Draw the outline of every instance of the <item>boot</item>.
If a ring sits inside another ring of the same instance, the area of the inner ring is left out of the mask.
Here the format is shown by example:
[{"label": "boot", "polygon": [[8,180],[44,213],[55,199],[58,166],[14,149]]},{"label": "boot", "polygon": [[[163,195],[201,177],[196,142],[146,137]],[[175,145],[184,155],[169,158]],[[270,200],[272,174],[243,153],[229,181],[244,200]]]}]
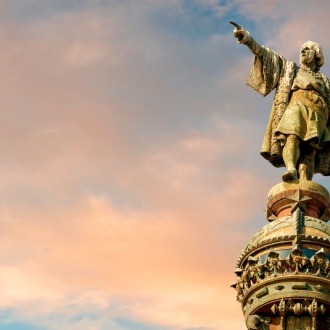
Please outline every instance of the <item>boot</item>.
[{"label": "boot", "polygon": [[287,138],[285,145],[283,149],[283,159],[285,164],[287,168],[287,171],[283,173],[282,178],[283,181],[285,182],[293,180],[297,178],[297,172],[296,165],[297,167],[297,162],[300,156],[300,151],[299,147],[300,141],[298,137],[294,135],[289,135]]}]

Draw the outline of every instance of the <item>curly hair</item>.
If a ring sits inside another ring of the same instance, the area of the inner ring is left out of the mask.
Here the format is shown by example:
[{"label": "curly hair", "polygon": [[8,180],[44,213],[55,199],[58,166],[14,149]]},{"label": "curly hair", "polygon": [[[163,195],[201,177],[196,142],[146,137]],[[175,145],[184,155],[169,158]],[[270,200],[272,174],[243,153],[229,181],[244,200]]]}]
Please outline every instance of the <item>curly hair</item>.
[{"label": "curly hair", "polygon": [[315,57],[316,67],[316,71],[320,71],[319,70],[324,64],[324,59],[323,52],[321,47],[318,43],[311,41],[307,41],[302,45],[301,49],[305,44],[310,43],[312,47],[315,51]]}]

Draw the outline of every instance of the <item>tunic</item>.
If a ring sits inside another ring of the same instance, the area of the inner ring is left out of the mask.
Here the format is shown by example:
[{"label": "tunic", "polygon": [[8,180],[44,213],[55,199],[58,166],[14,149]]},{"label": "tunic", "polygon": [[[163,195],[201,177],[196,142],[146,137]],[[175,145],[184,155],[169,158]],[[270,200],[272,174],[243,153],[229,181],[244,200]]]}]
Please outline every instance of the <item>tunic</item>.
[{"label": "tunic", "polygon": [[315,149],[323,149],[325,143],[330,142],[330,134],[327,127],[329,114],[329,111],[325,100],[328,93],[326,86],[323,82],[320,74],[307,71],[302,69],[298,69],[296,77],[294,78],[291,90],[291,95],[289,103],[275,131],[275,136],[280,137],[280,133],[287,135],[293,134],[298,136],[303,141],[308,141]]}]

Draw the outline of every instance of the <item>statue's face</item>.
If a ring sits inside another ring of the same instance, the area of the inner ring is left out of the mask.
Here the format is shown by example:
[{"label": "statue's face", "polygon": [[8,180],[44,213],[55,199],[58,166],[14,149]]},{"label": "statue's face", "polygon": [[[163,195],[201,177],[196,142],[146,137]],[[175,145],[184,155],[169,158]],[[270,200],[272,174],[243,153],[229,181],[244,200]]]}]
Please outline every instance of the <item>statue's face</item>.
[{"label": "statue's face", "polygon": [[319,258],[317,258],[317,263],[321,265],[323,263],[324,259],[321,257]]},{"label": "statue's face", "polygon": [[300,60],[301,64],[308,65],[315,62],[315,57],[316,53],[315,52],[314,45],[312,42],[308,41],[309,42],[306,42],[302,45],[300,53]]},{"label": "statue's face", "polygon": [[299,256],[295,256],[293,260],[295,263],[300,263],[301,261],[301,257]]},{"label": "statue's face", "polygon": [[271,264],[276,266],[278,262],[277,259],[273,258],[271,261]]}]

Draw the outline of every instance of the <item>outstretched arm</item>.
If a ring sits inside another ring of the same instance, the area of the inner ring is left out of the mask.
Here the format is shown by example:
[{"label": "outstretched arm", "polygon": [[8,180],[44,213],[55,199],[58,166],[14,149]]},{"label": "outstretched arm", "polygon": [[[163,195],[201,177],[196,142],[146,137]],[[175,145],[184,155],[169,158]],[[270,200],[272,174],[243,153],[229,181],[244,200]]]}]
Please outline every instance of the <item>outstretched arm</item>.
[{"label": "outstretched arm", "polygon": [[251,51],[254,55],[259,57],[263,55],[265,48],[256,42],[250,35],[250,33],[237,24],[233,22],[229,22],[234,25],[235,25],[235,28],[233,32],[235,38],[237,38],[239,44],[243,44],[247,46]]},{"label": "outstretched arm", "polygon": [[[251,37],[249,32],[243,29],[242,27],[235,23],[231,22],[235,27],[233,32],[238,41],[238,43],[246,45],[255,56],[248,80],[247,84],[254,89],[264,96],[269,94],[277,85],[279,81],[282,67],[288,63],[285,59],[275,52],[263,46],[258,43]],[[294,62],[290,62],[290,66],[294,66]]]}]

